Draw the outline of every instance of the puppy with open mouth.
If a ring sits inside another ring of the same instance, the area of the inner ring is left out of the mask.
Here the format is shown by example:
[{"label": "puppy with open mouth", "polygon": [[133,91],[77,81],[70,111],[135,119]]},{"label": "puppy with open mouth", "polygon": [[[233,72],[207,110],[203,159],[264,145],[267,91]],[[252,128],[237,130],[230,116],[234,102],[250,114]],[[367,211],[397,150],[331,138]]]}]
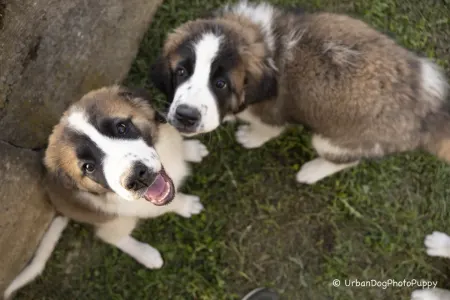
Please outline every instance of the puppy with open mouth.
[{"label": "puppy with open mouth", "polygon": [[422,149],[450,162],[450,109],[446,100],[448,93],[448,83],[442,71],[436,64],[405,49],[390,38],[358,20],[345,15],[322,12],[307,13],[279,8],[264,2],[253,3],[242,1],[217,10],[210,18],[198,19],[184,23],[168,35],[160,56],[150,70],[150,76],[155,86],[165,94],[169,100],[168,121],[187,136],[213,131],[225,120],[235,116],[249,125],[240,125],[236,133],[237,141],[246,148],[255,148],[280,135],[288,125],[302,124],[313,132],[312,144],[320,157],[304,164],[296,177],[298,182],[312,184],[339,171],[355,166],[363,159],[379,158],[394,153]]},{"label": "puppy with open mouth", "polygon": [[69,219],[94,225],[98,237],[104,241],[117,247],[148,268],[160,268],[163,264],[163,260],[158,250],[133,238],[131,234],[139,219],[153,218],[172,211],[186,218],[199,213],[204,209],[198,197],[177,192],[184,179],[189,175],[190,170],[187,162],[200,162],[208,153],[206,147],[197,140],[184,140],[177,130],[167,123],[164,117],[151,107],[150,98],[141,91],[132,90],[119,86],[111,86],[95,90],[87,94],[80,100],[69,107],[53,130],[45,153],[44,162],[47,171],[45,182],[51,202],[58,213],[42,239],[33,259],[6,289],[4,296],[8,298],[17,290],[32,280],[42,272],[46,263]]}]

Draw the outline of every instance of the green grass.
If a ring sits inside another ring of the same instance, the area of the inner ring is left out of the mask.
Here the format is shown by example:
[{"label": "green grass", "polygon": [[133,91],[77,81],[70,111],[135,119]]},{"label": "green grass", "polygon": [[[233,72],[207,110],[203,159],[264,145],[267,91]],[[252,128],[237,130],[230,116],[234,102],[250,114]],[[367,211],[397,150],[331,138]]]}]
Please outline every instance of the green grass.
[{"label": "green grass", "polygon": [[[19,292],[18,299],[237,299],[250,289],[263,285],[275,287],[287,299],[408,299],[413,287],[382,288],[332,287],[332,279],[387,280],[420,279],[437,280],[440,288],[450,288],[450,261],[426,256],[423,245],[424,236],[434,230],[450,231],[450,167],[425,154],[413,153],[394,156],[381,161],[368,162],[309,187],[295,183],[295,173],[303,163],[314,157],[308,133],[295,128],[261,148],[248,151],[239,146],[234,139],[234,125],[228,125],[215,132],[202,137],[211,153],[201,165],[194,166],[194,175],[182,189],[190,193],[200,195],[207,210],[200,215],[187,220],[173,214],[147,221],[133,234],[138,238],[158,248],[165,259],[165,266],[160,270],[146,270],[125,254],[95,239],[88,227],[73,225],[67,230],[44,273],[37,281]],[[358,0],[354,1],[313,0],[309,1],[272,1],[281,4],[306,4],[307,8],[350,13],[363,19],[380,29],[393,32],[401,44],[436,59],[450,74],[450,4],[449,0],[433,1]],[[148,66],[158,53],[167,32],[175,26],[219,5],[222,1],[200,0],[193,1],[167,0],[158,10],[126,82],[145,86]],[[154,91],[156,101],[163,101],[163,97]]]}]

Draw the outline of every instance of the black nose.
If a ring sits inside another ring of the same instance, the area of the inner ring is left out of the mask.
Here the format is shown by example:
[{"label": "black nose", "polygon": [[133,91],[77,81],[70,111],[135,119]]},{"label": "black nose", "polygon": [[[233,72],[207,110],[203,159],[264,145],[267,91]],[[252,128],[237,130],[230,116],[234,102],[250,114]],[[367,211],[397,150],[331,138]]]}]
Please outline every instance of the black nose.
[{"label": "black nose", "polygon": [[125,188],[131,191],[137,191],[143,188],[148,186],[152,183],[156,176],[156,174],[150,171],[147,166],[139,162],[135,163],[129,175],[126,179],[124,183]]},{"label": "black nose", "polygon": [[201,116],[199,110],[195,108],[193,108],[187,105],[182,104],[178,106],[175,112],[175,117],[178,122],[184,125],[189,127],[193,127],[199,121]]}]

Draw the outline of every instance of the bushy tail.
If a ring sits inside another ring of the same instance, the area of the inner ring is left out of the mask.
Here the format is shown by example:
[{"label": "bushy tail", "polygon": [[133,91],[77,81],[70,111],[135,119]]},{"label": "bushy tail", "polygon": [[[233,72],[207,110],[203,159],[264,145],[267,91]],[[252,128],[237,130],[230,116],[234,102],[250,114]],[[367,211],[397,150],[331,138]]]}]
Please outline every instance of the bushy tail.
[{"label": "bushy tail", "polygon": [[422,121],[422,147],[446,162],[450,163],[450,86],[446,77],[442,69],[428,59],[422,57],[421,62],[421,85],[420,100],[424,103],[430,104],[433,109]]},{"label": "bushy tail", "polygon": [[4,292],[4,300],[9,299],[13,293],[24,286],[29,283],[39,275],[42,273],[48,260],[61,236],[62,233],[67,226],[69,219],[63,216],[56,216],[43,237],[31,261],[11,283]]}]

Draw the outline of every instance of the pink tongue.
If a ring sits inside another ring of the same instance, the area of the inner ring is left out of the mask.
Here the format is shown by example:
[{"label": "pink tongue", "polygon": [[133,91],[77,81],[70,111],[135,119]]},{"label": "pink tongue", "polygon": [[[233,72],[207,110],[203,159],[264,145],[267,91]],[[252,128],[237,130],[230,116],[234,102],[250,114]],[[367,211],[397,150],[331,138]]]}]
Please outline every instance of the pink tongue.
[{"label": "pink tongue", "polygon": [[165,189],[166,183],[162,175],[160,174],[158,174],[155,180],[152,185],[148,187],[147,191],[145,192],[145,196],[148,198],[153,199],[151,198],[156,198],[161,195],[164,191]]}]

